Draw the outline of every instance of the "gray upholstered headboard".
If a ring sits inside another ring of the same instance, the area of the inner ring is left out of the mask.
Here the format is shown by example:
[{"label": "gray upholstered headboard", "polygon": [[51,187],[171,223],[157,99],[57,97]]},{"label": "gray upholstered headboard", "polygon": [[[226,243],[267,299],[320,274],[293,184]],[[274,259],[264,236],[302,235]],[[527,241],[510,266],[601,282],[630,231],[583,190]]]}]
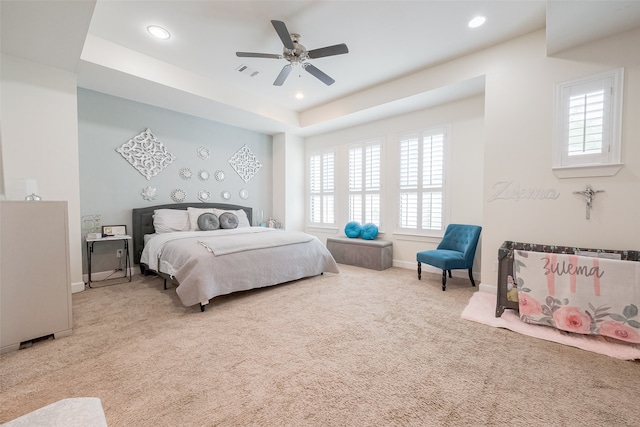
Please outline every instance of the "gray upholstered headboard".
[{"label": "gray upholstered headboard", "polygon": [[242,209],[246,212],[250,225],[252,222],[252,208],[243,206],[227,204],[213,203],[174,203],[170,204],[161,205],[132,209],[132,224],[133,230],[132,234],[133,240],[133,249],[134,263],[139,264],[141,255],[144,245],[144,235],[155,233],[153,222],[153,214],[156,209],[178,209],[185,210],[189,207],[204,208],[214,208],[226,210],[237,210]]}]

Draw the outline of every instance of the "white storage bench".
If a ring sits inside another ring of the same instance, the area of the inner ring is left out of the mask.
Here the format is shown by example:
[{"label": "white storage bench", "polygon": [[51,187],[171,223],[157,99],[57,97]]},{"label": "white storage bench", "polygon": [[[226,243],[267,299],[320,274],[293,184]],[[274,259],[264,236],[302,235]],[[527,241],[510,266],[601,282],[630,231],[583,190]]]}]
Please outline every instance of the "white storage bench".
[{"label": "white storage bench", "polygon": [[391,267],[393,260],[393,249],[392,242],[378,239],[368,240],[359,238],[337,237],[332,238],[327,238],[327,247],[337,263],[347,264],[380,271]]}]

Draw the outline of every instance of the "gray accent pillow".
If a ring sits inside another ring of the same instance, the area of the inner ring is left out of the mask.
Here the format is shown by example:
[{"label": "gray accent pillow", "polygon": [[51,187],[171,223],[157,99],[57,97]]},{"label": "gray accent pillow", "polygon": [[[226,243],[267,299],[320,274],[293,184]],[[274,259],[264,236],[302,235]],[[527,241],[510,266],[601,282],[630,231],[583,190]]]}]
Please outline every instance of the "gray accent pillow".
[{"label": "gray accent pillow", "polygon": [[219,216],[220,226],[223,229],[233,229],[238,227],[238,223],[239,223],[238,217],[234,214],[230,212],[226,212],[222,214]]},{"label": "gray accent pillow", "polygon": [[197,220],[197,224],[199,229],[204,231],[213,230],[220,228],[220,223],[219,219],[215,214],[211,213],[204,213],[199,216]]}]

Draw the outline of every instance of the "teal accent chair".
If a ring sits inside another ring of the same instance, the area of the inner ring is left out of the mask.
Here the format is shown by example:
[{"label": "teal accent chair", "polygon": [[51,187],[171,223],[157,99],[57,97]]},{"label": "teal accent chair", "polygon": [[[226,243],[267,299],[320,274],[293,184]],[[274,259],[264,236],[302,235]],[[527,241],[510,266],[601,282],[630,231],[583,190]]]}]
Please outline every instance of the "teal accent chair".
[{"label": "teal accent chair", "polygon": [[442,291],[446,290],[447,271],[451,279],[451,270],[456,269],[468,269],[469,277],[473,286],[475,287],[472,270],[475,254],[482,227],[474,225],[458,224],[449,224],[441,241],[437,248],[433,250],[422,251],[417,253],[418,277],[421,281],[421,264],[424,263],[442,269]]}]

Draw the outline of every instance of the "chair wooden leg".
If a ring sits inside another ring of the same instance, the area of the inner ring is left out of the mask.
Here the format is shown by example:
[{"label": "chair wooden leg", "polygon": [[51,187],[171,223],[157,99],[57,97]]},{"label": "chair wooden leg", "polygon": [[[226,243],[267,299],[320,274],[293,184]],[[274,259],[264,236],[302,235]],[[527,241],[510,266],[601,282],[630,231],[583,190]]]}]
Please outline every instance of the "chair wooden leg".
[{"label": "chair wooden leg", "polygon": [[418,279],[421,280],[421,262],[419,262],[417,263],[418,273]]},{"label": "chair wooden leg", "polygon": [[448,270],[448,274],[449,278],[452,278],[452,274],[451,270]]},{"label": "chair wooden leg", "polygon": [[446,270],[443,270],[442,279],[442,291],[445,291],[446,289],[446,278],[447,280],[446,274]]},{"label": "chair wooden leg", "polygon": [[475,284],[475,283],[472,272],[472,269],[470,269],[468,270],[469,274],[469,277],[471,281],[473,287],[477,286]]}]

